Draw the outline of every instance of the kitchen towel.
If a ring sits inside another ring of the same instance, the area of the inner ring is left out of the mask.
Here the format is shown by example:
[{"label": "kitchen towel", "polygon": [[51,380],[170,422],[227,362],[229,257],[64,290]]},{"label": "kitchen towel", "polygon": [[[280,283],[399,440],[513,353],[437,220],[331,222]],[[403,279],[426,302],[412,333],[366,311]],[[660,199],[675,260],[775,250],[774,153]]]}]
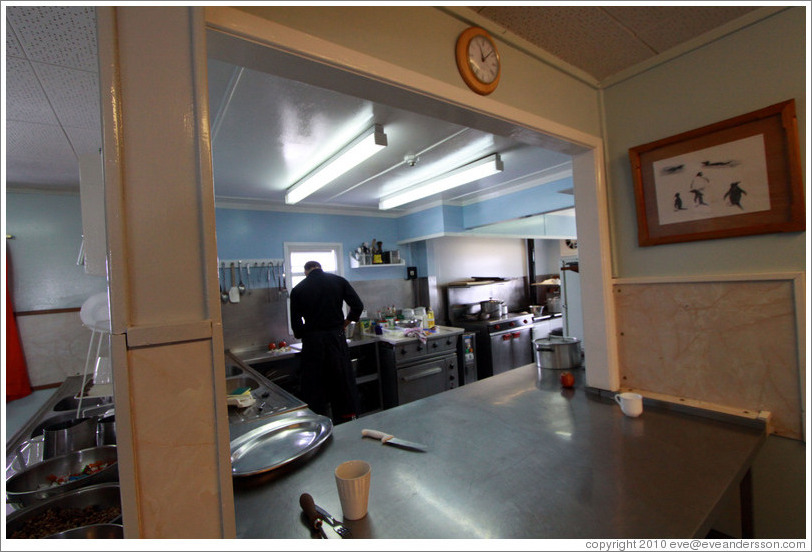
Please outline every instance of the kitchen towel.
[{"label": "kitchen towel", "polygon": [[421,343],[425,344],[427,342],[427,338],[422,329],[418,328],[409,328],[404,331],[404,337],[417,337]]},{"label": "kitchen towel", "polygon": [[25,359],[13,309],[8,277],[9,256],[7,250],[6,255],[6,339],[6,401],[12,401],[26,396],[32,393]]}]

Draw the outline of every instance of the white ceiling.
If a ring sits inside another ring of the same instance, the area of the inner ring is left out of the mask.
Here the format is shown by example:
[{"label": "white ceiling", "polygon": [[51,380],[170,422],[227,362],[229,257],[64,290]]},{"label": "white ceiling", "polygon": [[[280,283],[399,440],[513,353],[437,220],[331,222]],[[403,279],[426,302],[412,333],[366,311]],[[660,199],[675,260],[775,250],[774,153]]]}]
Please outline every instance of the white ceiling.
[{"label": "white ceiling", "polygon": [[[282,204],[285,190],[312,169],[314,160],[323,160],[374,122],[383,125],[390,146],[362,166],[351,171],[320,192],[304,201],[304,205],[376,209],[379,197],[431,174],[498,152],[504,161],[505,172],[431,199],[466,203],[484,195],[536,185],[568,166],[569,156],[512,140],[233,65],[213,59],[209,61],[209,86],[215,189],[218,200],[247,200]],[[78,156],[99,151],[101,147],[94,9],[89,7],[55,6],[6,6],[6,185],[10,188],[78,189]],[[600,80],[646,60],[757,8],[743,7],[592,7],[474,7],[478,15],[547,51]],[[544,191],[572,199],[550,184]],[[407,156],[418,156],[413,167],[406,160]]]}]

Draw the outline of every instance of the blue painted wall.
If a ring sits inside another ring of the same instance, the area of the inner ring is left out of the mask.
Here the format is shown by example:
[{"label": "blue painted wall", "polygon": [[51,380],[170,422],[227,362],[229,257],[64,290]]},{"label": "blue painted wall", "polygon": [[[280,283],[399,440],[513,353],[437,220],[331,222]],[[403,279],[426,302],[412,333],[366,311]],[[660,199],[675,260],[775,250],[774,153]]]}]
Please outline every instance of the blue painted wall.
[{"label": "blue painted wall", "polygon": [[6,194],[6,233],[14,236],[13,240],[6,240],[9,279],[15,312],[80,307],[87,298],[106,289],[106,278],[87,275],[83,267],[76,264],[82,237],[81,205],[79,193],[16,193],[10,190]]},{"label": "blue painted wall", "polygon": [[[344,251],[344,274],[350,280],[400,279],[405,277],[406,268],[402,266],[363,268],[351,268],[348,255],[364,242],[382,241],[384,250],[398,249],[406,266],[418,266],[418,277],[432,275],[432,259],[423,239],[450,234],[460,234],[472,228],[573,206],[573,195],[557,193],[573,186],[572,178],[565,178],[539,187],[523,190],[481,202],[464,206],[442,205],[394,218],[223,208],[216,208],[218,255],[223,259],[284,258],[284,242],[337,242],[342,244]],[[561,232],[548,228],[548,233],[561,234],[574,234],[573,217],[561,217],[561,221],[552,221],[554,226],[561,226]],[[398,245],[398,241],[419,240],[406,245]]]},{"label": "blue painted wall", "polygon": [[341,243],[344,251],[344,276],[350,281],[405,278],[406,270],[404,266],[378,266],[371,268],[350,268],[349,254],[364,242],[381,241],[384,250],[398,249],[406,265],[411,262],[409,247],[398,246],[398,224],[395,218],[370,217],[224,208],[216,208],[216,227],[218,254],[221,259],[284,258],[284,242],[328,242]]}]

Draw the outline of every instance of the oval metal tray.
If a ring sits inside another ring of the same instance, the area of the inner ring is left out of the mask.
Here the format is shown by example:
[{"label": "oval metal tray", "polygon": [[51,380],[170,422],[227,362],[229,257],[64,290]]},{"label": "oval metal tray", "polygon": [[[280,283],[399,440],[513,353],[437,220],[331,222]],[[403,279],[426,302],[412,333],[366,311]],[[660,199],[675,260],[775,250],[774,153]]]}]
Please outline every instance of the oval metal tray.
[{"label": "oval metal tray", "polygon": [[287,464],[318,448],[332,433],[333,425],[330,419],[305,409],[292,412],[273,418],[267,423],[231,441],[232,476],[248,476],[263,473]]}]

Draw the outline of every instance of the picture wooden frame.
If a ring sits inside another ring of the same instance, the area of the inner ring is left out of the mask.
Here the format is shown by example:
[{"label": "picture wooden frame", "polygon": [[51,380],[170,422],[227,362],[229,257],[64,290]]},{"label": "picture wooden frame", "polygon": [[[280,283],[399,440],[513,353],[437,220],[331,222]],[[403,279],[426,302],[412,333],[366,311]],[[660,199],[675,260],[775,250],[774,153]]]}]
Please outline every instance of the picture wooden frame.
[{"label": "picture wooden frame", "polygon": [[768,233],[805,231],[805,206],[799,142],[794,100],[788,100],[753,112],[633,148],[629,152],[634,182],[638,223],[638,244],[644,246]]}]

